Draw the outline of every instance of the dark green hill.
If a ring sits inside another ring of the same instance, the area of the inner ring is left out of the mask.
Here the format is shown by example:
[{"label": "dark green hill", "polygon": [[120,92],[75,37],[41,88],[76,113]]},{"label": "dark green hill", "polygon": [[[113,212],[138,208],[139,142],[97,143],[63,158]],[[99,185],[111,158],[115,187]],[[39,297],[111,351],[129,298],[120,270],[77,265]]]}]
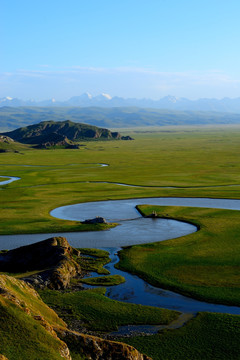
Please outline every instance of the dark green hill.
[{"label": "dark green hill", "polygon": [[128,137],[123,137],[117,132],[112,132],[107,129],[85,124],[79,123],[75,123],[71,121],[67,120],[68,121],[53,122],[55,121],[44,121],[37,124],[32,125],[25,127],[19,128],[15,130],[8,132],[3,133],[2,135],[8,136],[17,141],[21,143],[35,145],[39,147],[49,147],[54,146],[73,147],[75,142],[83,140],[115,140],[128,139]]}]

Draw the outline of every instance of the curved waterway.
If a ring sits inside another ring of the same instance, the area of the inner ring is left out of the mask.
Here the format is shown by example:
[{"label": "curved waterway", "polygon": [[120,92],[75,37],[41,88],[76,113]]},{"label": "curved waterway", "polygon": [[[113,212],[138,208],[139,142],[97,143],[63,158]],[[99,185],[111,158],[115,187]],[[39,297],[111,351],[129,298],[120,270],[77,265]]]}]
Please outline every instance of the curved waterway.
[{"label": "curved waterway", "polygon": [[[118,274],[125,277],[126,283],[120,285],[107,288],[107,296],[116,300],[177,310],[186,313],[196,313],[199,311],[204,311],[236,314],[240,314],[240,308],[238,307],[207,303],[183,296],[174,292],[154,287],[138,277],[115,268],[114,265],[118,260],[117,252],[120,246],[137,244],[157,241],[161,241],[189,234],[197,230],[194,225],[172,220],[144,218],[140,217],[135,207],[137,205],[143,204],[169,206],[185,206],[226,209],[240,210],[240,200],[199,198],[140,198],[135,199],[93,202],[66,206],[55,209],[51,212],[52,216],[63,219],[83,221],[82,220],[95,217],[96,215],[105,217],[108,221],[121,223],[121,225],[109,231],[96,234],[96,240],[98,243],[98,248],[104,248],[109,251],[112,261],[106,266],[111,274]],[[112,242],[107,247],[100,235],[107,234],[106,237]]]},{"label": "curved waterway", "polygon": [[8,180],[5,180],[1,181],[0,182],[0,186],[3,185],[5,185],[15,181],[20,180],[20,178],[18,177],[2,176],[0,176],[0,179],[1,180],[1,178],[5,178]]},{"label": "curved waterway", "polygon": [[135,208],[136,205],[145,204],[172,206],[188,206],[240,210],[240,200],[223,199],[193,198],[140,198],[134,199],[85,203],[61,207],[52,211],[51,215],[58,218],[72,220],[83,220],[99,216],[104,216],[108,221],[117,222],[121,225],[107,231],[72,233],[14,235],[0,236],[0,249],[10,249],[39,241],[51,236],[65,236],[73,247],[90,247],[103,248],[109,251],[111,256],[112,262],[106,266],[112,274],[120,274],[125,277],[126,281],[124,284],[107,288],[107,296],[113,299],[134,303],[154,306],[176,310],[186,313],[194,313],[201,311],[217,312],[235,314],[240,314],[240,308],[238,307],[207,303],[183,296],[174,292],[154,287],[136,276],[127,273],[114,268],[114,264],[118,261],[117,251],[123,246],[150,242],[161,241],[178,237],[195,232],[197,229],[194,225],[174,220],[162,219],[142,218]]}]

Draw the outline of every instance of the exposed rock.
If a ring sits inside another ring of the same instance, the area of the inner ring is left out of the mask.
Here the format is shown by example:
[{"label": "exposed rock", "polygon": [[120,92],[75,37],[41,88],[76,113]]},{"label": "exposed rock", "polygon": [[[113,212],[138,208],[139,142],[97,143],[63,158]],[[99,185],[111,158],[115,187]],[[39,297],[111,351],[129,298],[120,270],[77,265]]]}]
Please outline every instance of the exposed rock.
[{"label": "exposed rock", "polygon": [[1,135],[0,136],[0,142],[3,142],[8,144],[13,142],[15,141],[11,138],[7,136]]},{"label": "exposed rock", "polygon": [[151,214],[146,216],[148,218],[157,218],[158,216],[157,212],[156,211],[152,211],[152,213]]},{"label": "exposed rock", "polygon": [[122,135],[121,140],[134,140],[132,137],[128,136],[123,136]]},{"label": "exposed rock", "polygon": [[97,217],[92,219],[88,219],[82,222],[84,224],[108,224],[105,218],[97,216]]},{"label": "exposed rock", "polygon": [[64,237],[54,237],[37,243],[25,246],[0,254],[0,271],[15,272],[39,271],[37,274],[22,278],[26,281],[30,283],[35,287],[39,288],[47,287],[57,289],[64,289],[69,285],[71,278],[81,273],[81,269],[72,256],[74,254],[80,257],[80,252],[72,248]]},{"label": "exposed rock", "polygon": [[77,149],[80,147],[76,144],[72,144],[72,142],[65,136],[64,135],[53,132],[54,133],[39,135],[36,140],[37,142],[38,140],[38,146],[37,144],[36,148],[46,149],[52,147],[58,147],[73,148]]},{"label": "exposed rock", "polygon": [[56,329],[57,334],[61,339],[67,343],[71,344],[79,353],[84,355],[87,359],[92,360],[151,360],[151,358],[139,352],[133,347],[129,345],[119,342],[102,339],[98,337],[82,334],[66,329]]}]

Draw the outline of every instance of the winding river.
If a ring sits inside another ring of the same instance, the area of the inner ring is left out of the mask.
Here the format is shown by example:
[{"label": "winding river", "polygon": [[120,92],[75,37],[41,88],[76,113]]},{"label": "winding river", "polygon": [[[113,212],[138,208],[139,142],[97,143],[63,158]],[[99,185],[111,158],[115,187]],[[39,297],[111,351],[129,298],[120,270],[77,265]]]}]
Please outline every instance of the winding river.
[{"label": "winding river", "polygon": [[5,185],[15,181],[20,180],[20,178],[18,177],[2,176],[0,176],[0,179],[1,180],[1,178],[5,178],[8,180],[5,180],[1,181],[0,182],[0,186],[3,185]]},{"label": "winding river", "polygon": [[158,241],[162,241],[186,235],[197,231],[197,228],[191,224],[174,220],[162,219],[142,218],[134,206],[142,204],[169,206],[185,206],[240,210],[240,200],[224,199],[194,198],[168,198],[159,197],[157,198],[144,198],[121,200],[104,201],[84,203],[60,207],[51,211],[51,215],[56,218],[80,221],[98,216],[102,216],[110,222],[117,222],[121,225],[107,231],[71,233],[14,235],[0,236],[0,249],[10,249],[39,241],[51,236],[65,236],[73,247],[90,247],[102,248],[110,252],[112,262],[106,266],[112,274],[119,274],[125,277],[126,281],[124,284],[107,288],[107,296],[113,299],[134,303],[154,306],[176,310],[186,313],[190,313],[195,314],[199,311],[219,312],[240,315],[240,308],[235,306],[229,306],[207,303],[186,297],[174,292],[154,287],[150,285],[138,277],[117,269],[113,266],[118,260],[117,252],[124,246]]}]

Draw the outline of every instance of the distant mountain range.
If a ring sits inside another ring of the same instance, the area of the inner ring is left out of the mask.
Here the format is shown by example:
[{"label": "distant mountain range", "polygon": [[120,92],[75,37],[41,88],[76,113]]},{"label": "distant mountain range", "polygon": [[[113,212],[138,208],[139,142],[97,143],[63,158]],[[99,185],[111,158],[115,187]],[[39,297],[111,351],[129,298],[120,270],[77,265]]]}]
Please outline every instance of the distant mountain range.
[{"label": "distant mountain range", "polygon": [[2,133],[8,131],[45,121],[60,121],[69,120],[78,123],[82,123],[109,129],[153,126],[202,125],[240,124],[240,113],[196,111],[183,111],[156,109],[131,107],[116,107],[112,108],[100,107],[29,107],[0,107],[0,130]]},{"label": "distant mountain range", "polygon": [[54,99],[47,100],[38,102],[33,100],[27,100],[25,101],[20,99],[8,97],[0,98],[0,107],[6,106],[9,107],[30,106],[45,107],[105,107],[109,108],[116,107],[137,107],[142,108],[165,109],[181,111],[208,111],[221,112],[240,113],[240,97],[233,99],[229,98],[217,99],[202,98],[197,100],[190,100],[186,98],[179,98],[172,96],[167,96],[157,100],[148,99],[124,98],[116,96],[112,97],[108,94],[101,94],[97,96],[93,96],[87,92],[79,96],[75,96],[66,101],[58,101]]}]

